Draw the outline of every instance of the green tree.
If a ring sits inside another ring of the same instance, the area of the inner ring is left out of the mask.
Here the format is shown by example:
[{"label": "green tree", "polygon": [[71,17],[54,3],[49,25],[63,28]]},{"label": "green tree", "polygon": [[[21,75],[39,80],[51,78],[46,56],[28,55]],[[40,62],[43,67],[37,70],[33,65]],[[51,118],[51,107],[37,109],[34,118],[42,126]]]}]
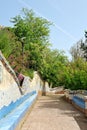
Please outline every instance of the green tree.
[{"label": "green tree", "polygon": [[83,56],[86,61],[87,61],[87,31],[85,31],[85,41],[82,41],[81,46],[80,47],[83,52]]},{"label": "green tree", "polygon": [[83,42],[82,38],[81,40],[79,40],[76,44],[71,47],[70,51],[71,57],[72,55],[72,60],[74,60],[74,61],[78,59],[79,58],[83,58],[84,56],[84,54],[81,48],[81,45]]},{"label": "green tree", "polygon": [[[22,52],[25,49],[25,45],[27,47],[26,48],[29,49],[30,49],[31,45],[29,44],[34,43],[32,44],[36,43],[40,45],[43,45],[47,43],[45,42],[48,42],[49,33],[50,31],[49,29],[50,23],[45,19],[35,16],[34,12],[31,10],[30,10],[23,8],[22,10],[23,14],[22,16],[20,15],[17,16],[12,19],[12,21],[14,24],[14,25],[13,29],[15,34],[18,38],[19,42],[20,41],[22,45]],[[26,45],[25,44],[26,44],[28,45]]]},{"label": "green tree", "polygon": [[87,69],[86,71],[87,66],[87,62],[86,62],[82,59],[78,58],[80,59],[75,60],[74,62],[70,62],[66,68],[64,72],[64,77],[65,81],[64,79],[65,84],[65,88],[68,88],[74,90],[83,89],[87,89],[87,79],[86,81],[87,77]]},{"label": "green tree", "polygon": [[46,80],[51,84],[52,84],[53,87],[61,85],[64,85],[62,81],[62,76],[63,78],[62,74],[64,69],[64,65],[66,65],[68,60],[67,59],[66,55],[65,57],[63,53],[64,52],[61,52],[57,50],[50,50],[49,48],[45,48],[47,49],[44,49],[43,54],[43,59],[42,64],[39,71],[40,71],[41,74],[44,80]]}]

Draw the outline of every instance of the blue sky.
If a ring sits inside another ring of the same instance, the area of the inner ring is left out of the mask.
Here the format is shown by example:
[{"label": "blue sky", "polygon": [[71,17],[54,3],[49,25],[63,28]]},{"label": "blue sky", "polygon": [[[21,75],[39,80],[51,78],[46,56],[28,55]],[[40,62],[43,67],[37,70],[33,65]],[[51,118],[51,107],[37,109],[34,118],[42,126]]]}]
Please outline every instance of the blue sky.
[{"label": "blue sky", "polygon": [[48,19],[49,20],[54,23],[54,26],[51,27],[50,40],[52,44],[53,49],[56,49],[54,48],[65,51],[67,56],[69,56],[70,59],[69,51],[71,47],[74,44],[82,38],[84,37],[84,30],[86,30],[87,28],[87,0],[36,0],[38,1],[34,0],[1,0],[0,3],[0,25],[7,26],[12,26],[12,24],[10,21],[11,18],[19,14],[22,8],[25,7],[29,9],[33,9],[35,13],[39,16],[41,16]]}]

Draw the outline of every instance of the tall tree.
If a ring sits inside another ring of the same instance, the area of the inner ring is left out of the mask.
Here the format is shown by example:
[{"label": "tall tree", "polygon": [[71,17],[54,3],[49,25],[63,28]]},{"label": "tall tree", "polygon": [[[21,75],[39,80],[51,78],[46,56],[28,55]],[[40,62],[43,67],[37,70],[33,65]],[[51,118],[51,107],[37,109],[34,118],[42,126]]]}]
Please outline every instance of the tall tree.
[{"label": "tall tree", "polygon": [[43,59],[42,64],[39,70],[43,78],[48,81],[48,82],[52,84],[53,87],[61,85],[63,85],[62,74],[62,73],[64,69],[64,64],[66,67],[67,61],[68,63],[67,57],[63,54],[65,53],[58,51],[60,50],[51,50],[48,48],[47,47],[44,51]]},{"label": "tall tree", "polygon": [[79,58],[83,58],[84,57],[83,53],[83,49],[82,51],[81,46],[83,42],[82,38],[81,40],[79,40],[76,44],[71,47],[70,52],[73,60],[77,60]]},{"label": "tall tree", "polygon": [[83,43],[82,41],[81,48],[83,52],[83,56],[86,61],[87,61],[87,31],[85,31],[85,41]]},{"label": "tall tree", "polygon": [[[47,20],[40,17],[35,16],[34,12],[31,10],[30,10],[23,8],[22,10],[23,14],[22,16],[20,15],[17,16],[12,19],[12,21],[14,24],[14,28],[13,28],[16,35],[20,41],[24,39],[23,38],[27,40],[24,40],[24,43],[28,42],[27,43],[27,44],[34,43],[43,44],[48,41],[49,33],[50,32],[49,27],[50,24]],[[23,45],[24,47],[24,44]]]},{"label": "tall tree", "polygon": [[81,90],[86,89],[87,89],[87,79],[86,81],[87,77],[87,68],[86,70],[87,66],[87,62],[86,62],[81,58],[78,59],[69,63],[67,67],[65,69],[63,77],[64,75],[64,83],[66,88],[74,90],[83,89]]},{"label": "tall tree", "polygon": [[48,44],[49,40],[49,35],[50,31],[49,27],[51,24],[51,23],[47,21],[47,20],[40,17],[35,16],[34,12],[31,10],[30,10],[23,8],[22,11],[23,14],[21,15],[19,15],[13,18],[12,21],[14,24],[14,25],[13,29],[15,34],[18,38],[18,39],[21,43],[22,56],[23,55],[27,52],[28,53],[27,58],[28,56],[27,60],[29,60],[29,67],[31,66],[36,69],[38,68],[37,62],[39,62],[41,58],[41,55],[40,54],[42,49],[44,49],[44,46]]}]

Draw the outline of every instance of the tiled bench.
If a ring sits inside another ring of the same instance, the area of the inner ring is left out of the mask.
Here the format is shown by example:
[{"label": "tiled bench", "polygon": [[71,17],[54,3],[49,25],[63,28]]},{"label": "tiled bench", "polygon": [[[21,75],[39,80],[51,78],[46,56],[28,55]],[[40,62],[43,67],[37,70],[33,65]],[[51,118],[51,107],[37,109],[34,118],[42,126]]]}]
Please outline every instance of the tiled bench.
[{"label": "tiled bench", "polygon": [[37,97],[37,95],[36,91],[33,91],[25,95],[15,102],[13,104],[13,102],[8,106],[4,106],[0,111],[0,130],[15,130],[15,129],[19,123],[25,115],[26,113],[32,105]]},{"label": "tiled bench", "polygon": [[84,99],[80,97],[76,96],[73,96],[72,100],[72,104],[78,109],[84,113],[85,113],[86,116],[86,104],[84,103],[86,103]]},{"label": "tiled bench", "polygon": [[82,108],[85,109],[85,103],[84,99],[81,98],[76,96],[73,96],[73,97],[72,101],[77,105]]}]

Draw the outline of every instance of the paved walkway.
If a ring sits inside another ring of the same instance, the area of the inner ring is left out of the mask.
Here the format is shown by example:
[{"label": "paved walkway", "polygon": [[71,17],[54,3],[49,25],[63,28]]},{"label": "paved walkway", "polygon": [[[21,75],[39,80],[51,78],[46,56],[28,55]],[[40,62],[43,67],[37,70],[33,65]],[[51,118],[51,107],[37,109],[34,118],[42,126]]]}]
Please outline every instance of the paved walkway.
[{"label": "paved walkway", "polygon": [[43,96],[38,99],[32,111],[27,117],[26,121],[22,124],[21,130],[87,130],[87,118],[84,117],[84,114],[81,113],[73,107],[72,106],[72,105],[63,100],[63,97],[61,96],[56,96],[52,95],[54,96]]}]

